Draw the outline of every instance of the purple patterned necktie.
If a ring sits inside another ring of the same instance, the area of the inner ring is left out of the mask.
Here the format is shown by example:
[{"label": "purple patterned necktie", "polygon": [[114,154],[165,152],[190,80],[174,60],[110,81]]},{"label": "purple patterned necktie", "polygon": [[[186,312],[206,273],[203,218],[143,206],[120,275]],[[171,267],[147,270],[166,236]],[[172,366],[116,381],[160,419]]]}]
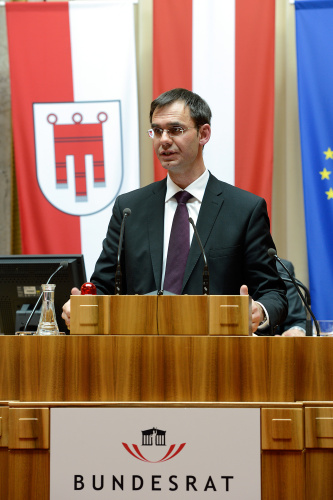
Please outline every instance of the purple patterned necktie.
[{"label": "purple patterned necktie", "polygon": [[189,217],[186,204],[192,195],[186,191],[180,191],[174,195],[178,203],[178,204],[173,221],[170,235],[164,282],[164,290],[177,294],[181,293],[184,274],[190,246],[189,239]]}]

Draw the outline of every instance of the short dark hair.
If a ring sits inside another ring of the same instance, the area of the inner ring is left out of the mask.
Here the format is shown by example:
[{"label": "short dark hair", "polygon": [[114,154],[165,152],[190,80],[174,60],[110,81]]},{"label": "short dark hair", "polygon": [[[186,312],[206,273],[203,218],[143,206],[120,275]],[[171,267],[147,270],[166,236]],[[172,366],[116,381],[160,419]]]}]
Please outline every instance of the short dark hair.
[{"label": "short dark hair", "polygon": [[189,107],[191,117],[194,121],[197,129],[201,126],[207,123],[210,124],[212,115],[210,108],[204,99],[203,99],[197,94],[184,88],[176,88],[171,90],[164,92],[151,103],[150,114],[150,123],[152,123],[153,114],[155,110],[171,104],[177,101],[183,101],[185,105]]}]

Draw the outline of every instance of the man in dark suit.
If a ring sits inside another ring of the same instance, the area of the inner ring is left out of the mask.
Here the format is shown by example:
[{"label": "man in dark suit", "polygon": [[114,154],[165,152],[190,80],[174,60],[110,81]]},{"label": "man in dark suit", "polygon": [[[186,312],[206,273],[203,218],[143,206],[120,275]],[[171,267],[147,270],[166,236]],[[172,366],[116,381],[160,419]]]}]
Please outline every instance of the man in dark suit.
[{"label": "man in dark suit", "polygon": [[[174,89],[163,94],[152,102],[150,113],[151,128],[148,132],[153,141],[155,153],[168,174],[166,179],[118,197],[115,203],[112,216],[102,250],[91,279],[100,294],[113,294],[115,289],[115,276],[120,229],[124,208],[130,208],[131,215],[126,222],[122,254],[123,294],[144,294],[164,288],[169,239],[177,204],[175,197],[178,191],[187,190],[191,196],[186,205],[189,214],[195,222],[207,255],[210,275],[210,294],[250,294],[252,298],[252,331],[268,326],[270,332],[286,318],[287,304],[285,287],[276,270],[275,263],[268,257],[267,250],[274,246],[270,233],[266,204],[263,199],[218,180],[206,169],[203,158],[203,149],[210,139],[211,131],[211,111],[206,102],[197,95],[185,89]],[[202,275],[204,263],[196,238],[190,233],[191,243],[181,285],[181,294],[202,294]],[[69,303],[64,306],[63,318],[69,323]],[[177,247],[181,247],[184,242],[178,242]]]}]

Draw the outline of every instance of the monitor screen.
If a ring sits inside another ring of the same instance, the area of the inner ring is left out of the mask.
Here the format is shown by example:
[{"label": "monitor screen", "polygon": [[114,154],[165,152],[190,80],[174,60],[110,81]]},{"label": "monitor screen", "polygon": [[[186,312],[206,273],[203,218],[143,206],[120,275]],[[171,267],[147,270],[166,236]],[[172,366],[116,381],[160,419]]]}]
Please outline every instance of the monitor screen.
[{"label": "monitor screen", "polygon": [[[80,289],[81,285],[86,281],[86,275],[83,255],[13,255],[9,256],[0,256],[0,334],[13,334],[17,331],[23,331],[26,322],[41,293],[41,285],[45,283],[59,266],[62,261],[68,262],[68,267],[60,269],[50,281],[56,285],[54,298],[56,315],[59,331],[68,333],[65,323],[61,317],[63,304],[69,299],[71,288],[76,287]],[[41,302],[27,327],[27,331],[36,331],[39,321]]]}]

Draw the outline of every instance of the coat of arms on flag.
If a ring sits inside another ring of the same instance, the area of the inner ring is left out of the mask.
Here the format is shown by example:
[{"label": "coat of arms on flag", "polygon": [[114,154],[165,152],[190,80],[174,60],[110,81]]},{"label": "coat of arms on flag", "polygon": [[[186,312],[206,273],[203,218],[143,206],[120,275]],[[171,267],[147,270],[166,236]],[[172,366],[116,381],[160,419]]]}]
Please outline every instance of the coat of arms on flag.
[{"label": "coat of arms on flag", "polygon": [[73,215],[89,215],[104,209],[115,199],[121,187],[123,176],[123,159],[121,125],[121,104],[119,100],[111,101],[47,103],[33,103],[37,178],[40,189],[47,200],[60,211]]}]

